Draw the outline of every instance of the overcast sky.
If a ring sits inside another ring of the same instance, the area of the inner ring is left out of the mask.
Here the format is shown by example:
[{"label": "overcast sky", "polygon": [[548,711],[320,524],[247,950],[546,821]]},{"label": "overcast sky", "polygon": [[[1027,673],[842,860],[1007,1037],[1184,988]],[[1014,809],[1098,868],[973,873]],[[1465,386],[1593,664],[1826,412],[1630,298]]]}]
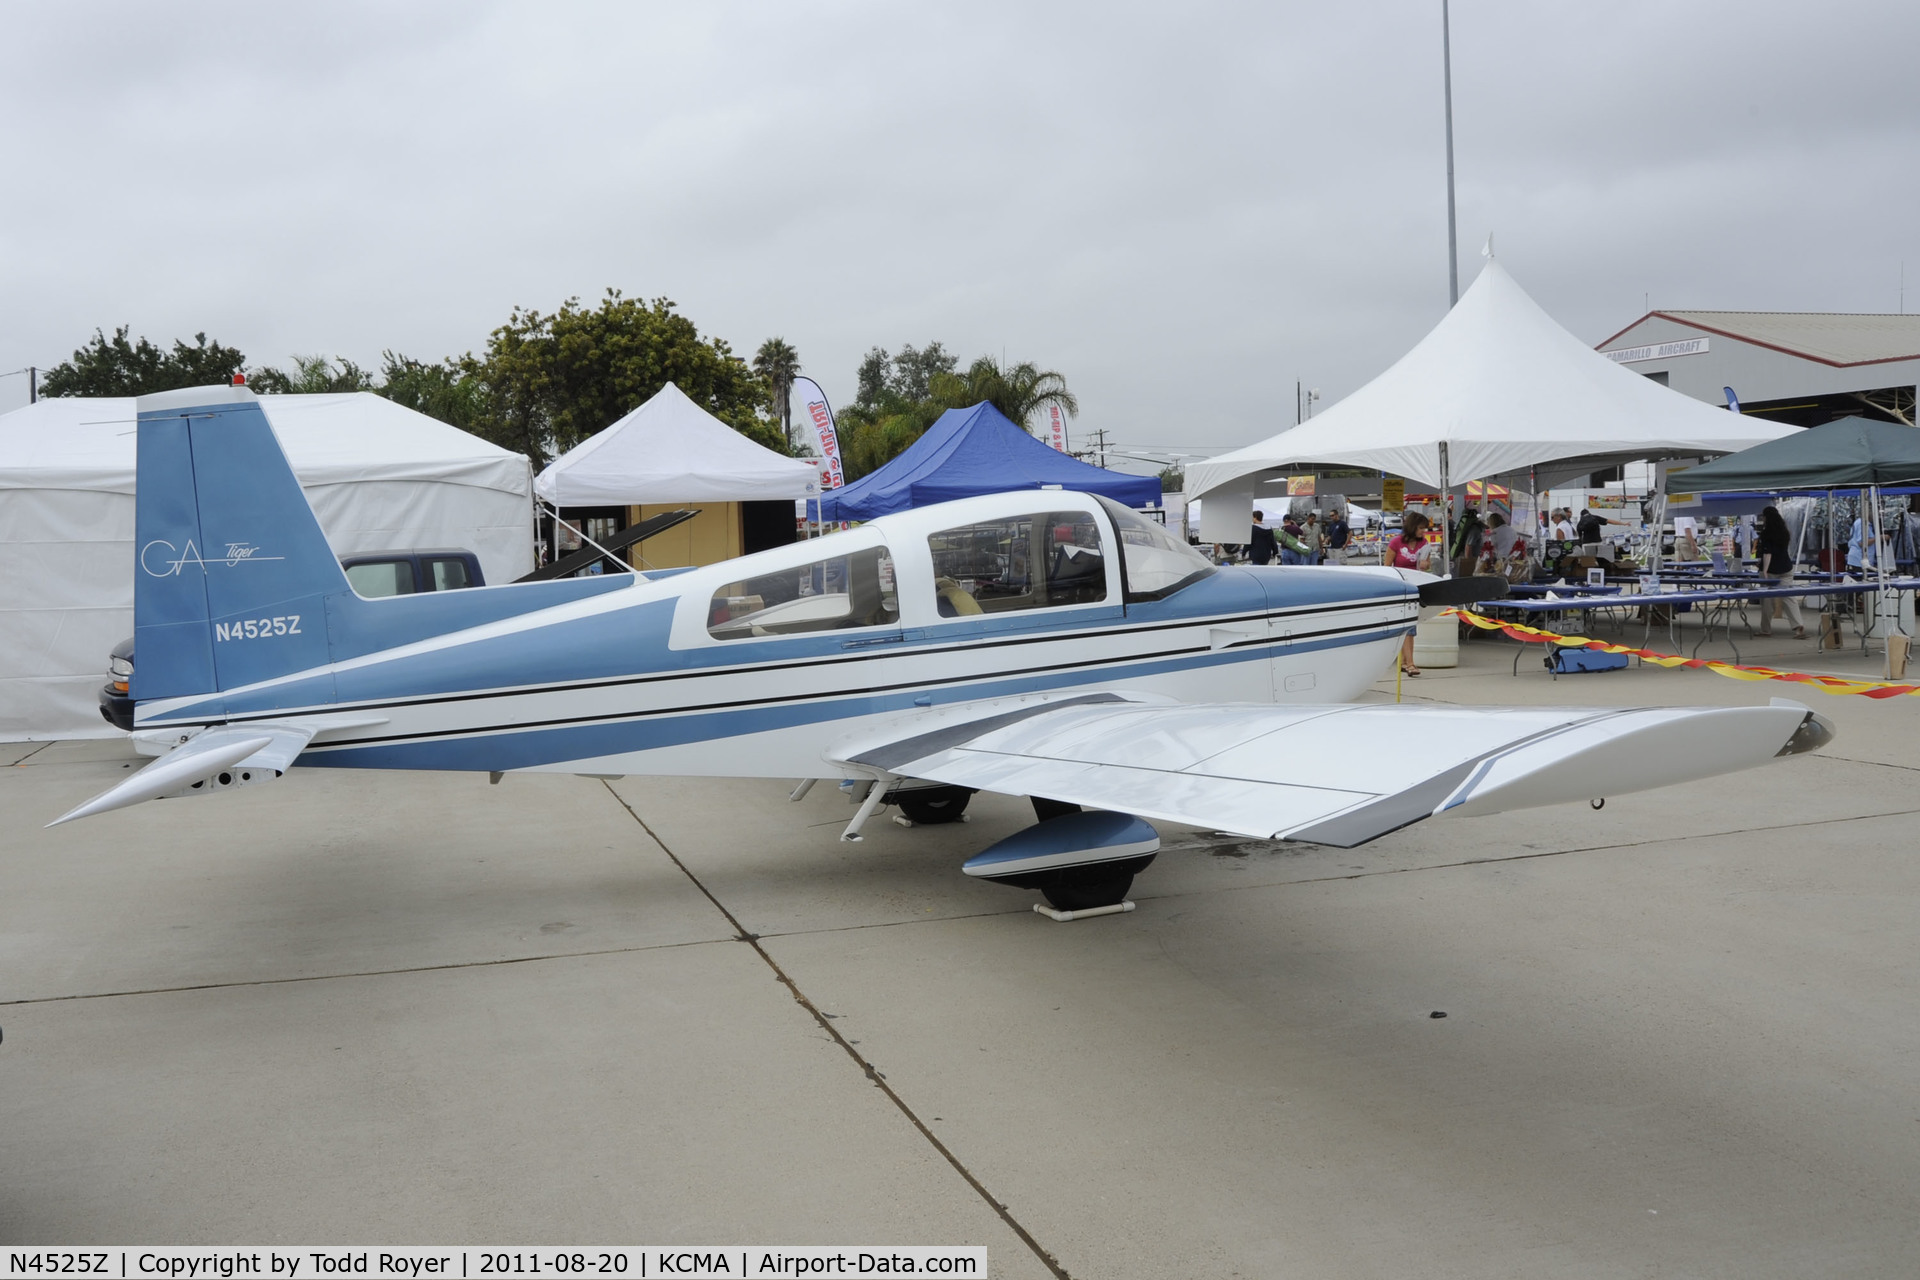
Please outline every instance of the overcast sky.
[{"label": "overcast sky", "polygon": [[[1119,441],[1205,453],[1291,426],[1296,378],[1336,400],[1391,364],[1448,306],[1439,0],[1296,4],[370,4],[206,6],[10,4],[0,114],[9,171],[0,213],[0,371],[60,362],[100,326],[167,341],[203,330],[262,364],[322,352],[376,366],[383,348],[430,360],[478,348],[516,304],[550,310],[570,295],[662,296],[743,354],[778,334],[838,402],[867,348],[939,340],[964,357],[988,352],[1062,371],[1081,400],[1076,435],[1103,426]],[[1461,285],[1469,284],[1489,230],[1505,267],[1562,324],[1594,343],[1655,308],[1897,311],[1903,259],[1920,309],[1920,5],[1905,2],[1540,4],[1537,0],[1456,0],[1453,43]],[[25,403],[25,378],[0,378],[0,409]]]}]

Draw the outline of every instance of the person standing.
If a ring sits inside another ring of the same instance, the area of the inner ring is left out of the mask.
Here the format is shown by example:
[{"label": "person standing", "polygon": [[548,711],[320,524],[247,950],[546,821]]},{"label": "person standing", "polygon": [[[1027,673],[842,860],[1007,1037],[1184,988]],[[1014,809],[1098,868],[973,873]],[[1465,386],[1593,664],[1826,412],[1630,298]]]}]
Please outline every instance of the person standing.
[{"label": "person standing", "polygon": [[1465,507],[1462,519],[1455,532],[1453,545],[1450,551],[1450,558],[1455,576],[1474,576],[1482,553],[1485,527],[1482,523],[1476,507],[1470,505]]},{"label": "person standing", "polygon": [[1302,529],[1290,512],[1283,519],[1275,534],[1280,544],[1280,562],[1287,565],[1303,565],[1309,563],[1306,544],[1302,538]]},{"label": "person standing", "polygon": [[[1434,550],[1428,543],[1424,535],[1429,523],[1426,516],[1418,512],[1410,512],[1404,518],[1401,531],[1389,541],[1385,561],[1391,567],[1424,571],[1430,567]],[[1422,672],[1413,659],[1414,635],[1410,632],[1403,640],[1400,657],[1400,670],[1407,676],[1418,677]]]},{"label": "person standing", "polygon": [[1625,524],[1626,522],[1602,516],[1588,509],[1583,509],[1577,528],[1578,537],[1582,543],[1598,543],[1602,541],[1605,524]]},{"label": "person standing", "polygon": [[1279,548],[1274,531],[1264,523],[1264,511],[1254,510],[1252,517],[1252,531],[1249,545],[1251,562],[1258,565],[1270,565],[1278,554]]},{"label": "person standing", "polygon": [[1489,540],[1496,565],[1504,568],[1507,561],[1512,555],[1516,544],[1520,543],[1519,530],[1510,524],[1502,513],[1496,512],[1489,517]]},{"label": "person standing", "polygon": [[1351,535],[1351,530],[1344,511],[1336,509],[1328,512],[1324,528],[1326,552],[1326,563],[1337,566],[1345,564],[1346,551]]},{"label": "person standing", "polygon": [[[1775,506],[1769,505],[1762,510],[1757,539],[1761,575],[1777,588],[1793,571],[1790,530]],[[1762,603],[1762,621],[1757,635],[1771,636],[1773,600],[1778,598],[1784,606],[1796,639],[1805,639],[1807,634],[1798,598],[1790,596],[1764,599]]]}]

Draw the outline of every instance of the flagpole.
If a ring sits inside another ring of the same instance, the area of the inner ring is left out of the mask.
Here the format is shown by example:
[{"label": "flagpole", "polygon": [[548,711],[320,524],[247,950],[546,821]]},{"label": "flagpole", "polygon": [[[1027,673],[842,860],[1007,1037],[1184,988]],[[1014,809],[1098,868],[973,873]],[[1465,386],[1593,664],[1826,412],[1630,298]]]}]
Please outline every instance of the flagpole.
[{"label": "flagpole", "polygon": [[1451,89],[1449,0],[1442,0],[1443,24],[1443,73],[1445,100],[1445,127],[1450,308],[1459,301],[1456,224],[1452,101]]}]

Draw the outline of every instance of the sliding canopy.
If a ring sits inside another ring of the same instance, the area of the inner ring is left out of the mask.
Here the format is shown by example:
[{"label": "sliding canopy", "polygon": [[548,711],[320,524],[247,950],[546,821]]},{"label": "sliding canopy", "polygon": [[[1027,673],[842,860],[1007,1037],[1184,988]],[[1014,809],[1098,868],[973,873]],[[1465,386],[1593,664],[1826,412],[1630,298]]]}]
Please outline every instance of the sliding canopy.
[{"label": "sliding canopy", "polygon": [[1552,462],[1561,476],[1624,460],[1715,455],[1744,449],[1796,431],[1727,412],[1667,389],[1594,351],[1554,322],[1496,262],[1489,261],[1474,284],[1429,335],[1384,373],[1310,421],[1256,444],[1188,467],[1189,492],[1200,493],[1262,473],[1312,465],[1355,467],[1384,472],[1437,488],[1442,483],[1441,444],[1448,449],[1448,483],[1518,472]]}]

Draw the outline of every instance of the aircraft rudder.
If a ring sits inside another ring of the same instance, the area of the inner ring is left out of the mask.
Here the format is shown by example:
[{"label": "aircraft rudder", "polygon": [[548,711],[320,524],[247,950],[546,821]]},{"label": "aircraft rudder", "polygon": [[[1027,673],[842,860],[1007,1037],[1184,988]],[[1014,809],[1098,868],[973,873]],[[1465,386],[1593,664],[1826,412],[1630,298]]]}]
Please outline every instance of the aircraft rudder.
[{"label": "aircraft rudder", "polygon": [[243,387],[209,387],[140,398],[136,503],[135,697],[140,700],[211,693],[323,665],[329,661],[326,618],[327,597],[352,592],[258,401]]}]

